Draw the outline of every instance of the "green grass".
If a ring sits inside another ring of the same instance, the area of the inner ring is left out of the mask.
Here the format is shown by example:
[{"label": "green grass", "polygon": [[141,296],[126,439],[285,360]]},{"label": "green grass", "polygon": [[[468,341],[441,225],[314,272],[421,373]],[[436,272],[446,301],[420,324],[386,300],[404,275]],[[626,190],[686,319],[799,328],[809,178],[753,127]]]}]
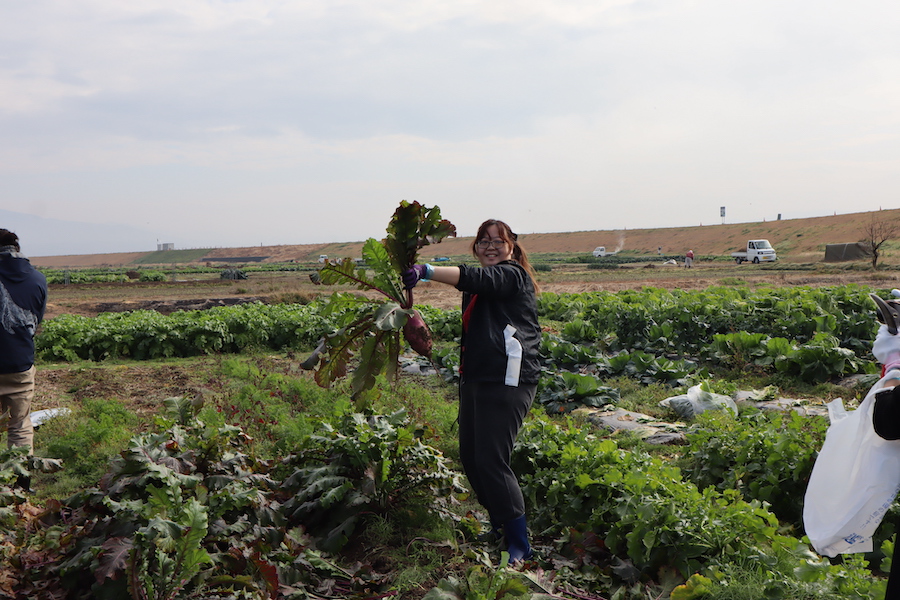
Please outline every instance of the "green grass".
[{"label": "green grass", "polygon": [[422,594],[436,585],[434,573],[445,570],[448,562],[462,560],[447,541],[455,539],[457,533],[446,519],[439,520],[423,511],[402,515],[374,515],[367,518],[361,542],[368,548],[378,549],[382,562],[395,567],[393,585],[402,597],[408,594]]},{"label": "green grass", "polygon": [[114,399],[86,399],[81,405],[68,414],[58,416],[44,423],[35,434],[36,455],[63,460],[64,469],[56,474],[36,474],[35,482],[39,497],[63,498],[98,481],[107,469],[109,461],[125,448],[140,424],[140,419],[121,401]]}]

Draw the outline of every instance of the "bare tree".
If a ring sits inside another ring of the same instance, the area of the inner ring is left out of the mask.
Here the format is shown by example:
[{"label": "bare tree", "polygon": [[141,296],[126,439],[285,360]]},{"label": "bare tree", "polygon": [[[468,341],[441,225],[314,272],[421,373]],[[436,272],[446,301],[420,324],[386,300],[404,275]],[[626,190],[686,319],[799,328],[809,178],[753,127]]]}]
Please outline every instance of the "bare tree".
[{"label": "bare tree", "polygon": [[879,216],[879,213],[873,213],[868,222],[862,227],[861,232],[863,236],[861,243],[871,258],[873,269],[877,268],[877,263],[881,255],[881,247],[887,242],[900,236],[900,222],[892,220],[885,216]]}]

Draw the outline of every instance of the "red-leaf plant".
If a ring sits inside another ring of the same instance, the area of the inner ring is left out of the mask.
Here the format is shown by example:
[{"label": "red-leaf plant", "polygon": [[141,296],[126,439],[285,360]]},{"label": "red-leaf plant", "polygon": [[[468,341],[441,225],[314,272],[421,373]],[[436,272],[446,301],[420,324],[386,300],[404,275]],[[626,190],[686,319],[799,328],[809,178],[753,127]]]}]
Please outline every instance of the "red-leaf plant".
[{"label": "red-leaf plant", "polygon": [[404,290],[400,275],[417,263],[420,248],[456,236],[456,227],[441,217],[439,207],[428,208],[417,202],[401,201],[387,228],[387,236],[381,241],[370,238],[364,245],[362,252],[366,268],[360,267],[349,257],[338,263],[325,265],[318,273],[323,284],[354,284],[358,289],[378,292],[387,298],[379,302],[349,294],[333,293],[325,313],[335,315],[342,326],[324,339],[303,366],[310,369],[318,367],[315,377],[320,386],[328,386],[336,380],[347,375],[348,364],[355,352],[359,352],[359,364],[354,370],[351,385],[353,398],[373,387],[377,376],[384,371],[391,377],[396,376],[401,346],[400,330],[414,351],[431,359],[431,333],[421,316],[413,307],[413,289]]}]

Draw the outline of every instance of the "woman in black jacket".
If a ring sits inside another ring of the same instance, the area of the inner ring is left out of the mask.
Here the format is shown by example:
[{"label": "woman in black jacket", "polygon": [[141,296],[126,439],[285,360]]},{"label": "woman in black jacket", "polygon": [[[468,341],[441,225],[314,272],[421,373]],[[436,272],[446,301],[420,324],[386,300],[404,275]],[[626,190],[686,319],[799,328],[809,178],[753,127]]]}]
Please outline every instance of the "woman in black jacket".
[{"label": "woman in black jacket", "polygon": [[402,275],[408,289],[420,281],[436,281],[452,285],[463,292],[460,380],[459,437],[461,459],[465,473],[479,501],[487,510],[494,530],[503,533],[511,563],[531,558],[532,553],[527,534],[524,499],[516,477],[510,466],[511,452],[520,427],[533,402],[540,372],[538,353],[541,336],[536,304],[537,286],[526,254],[507,224],[497,220],[487,220],[479,228],[471,251],[482,267],[433,267],[427,264],[415,266]]}]

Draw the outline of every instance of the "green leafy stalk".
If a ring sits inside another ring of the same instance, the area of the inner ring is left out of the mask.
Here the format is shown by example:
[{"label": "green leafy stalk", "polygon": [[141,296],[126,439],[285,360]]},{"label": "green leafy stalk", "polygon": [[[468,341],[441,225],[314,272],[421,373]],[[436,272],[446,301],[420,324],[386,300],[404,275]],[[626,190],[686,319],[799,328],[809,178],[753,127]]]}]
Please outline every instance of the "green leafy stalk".
[{"label": "green leafy stalk", "polygon": [[357,289],[375,291],[380,293],[399,304],[403,304],[406,298],[399,276],[399,272],[395,271],[391,260],[384,245],[371,237],[365,243],[362,251],[364,262],[373,271],[373,276],[369,278],[367,269],[358,267],[353,260],[346,258],[337,264],[326,264],[319,272],[322,283],[327,285],[340,284],[348,284],[355,285]]},{"label": "green leafy stalk", "polygon": [[[431,335],[425,322],[413,307],[413,292],[404,288],[400,275],[417,263],[420,248],[441,241],[444,237],[457,235],[455,225],[441,218],[439,207],[428,208],[417,202],[401,201],[387,228],[387,236],[380,242],[371,238],[365,242],[362,252],[366,268],[361,268],[348,258],[338,263],[325,265],[318,273],[323,284],[350,284],[361,290],[378,292],[386,298],[380,302],[369,302],[367,307],[358,307],[353,319],[324,340],[325,357],[322,362],[312,356],[305,364],[306,369],[317,364],[316,381],[324,387],[347,375],[347,367],[355,352],[359,352],[359,363],[354,372],[351,385],[354,398],[373,387],[378,375],[385,371],[391,378],[396,376],[401,346],[400,331],[416,351],[431,358]],[[329,302],[330,309],[337,313],[348,310],[352,301],[343,295],[334,294]]]},{"label": "green leafy stalk", "polygon": [[[397,272],[402,273],[417,263],[420,249],[427,245],[440,242],[444,237],[456,237],[456,228],[452,223],[441,218],[439,207],[427,208],[417,202],[409,203],[403,200],[396,210],[387,229],[388,234],[384,241],[384,245]],[[406,294],[406,302],[403,308],[411,308],[413,304],[413,293],[411,288]]]}]

